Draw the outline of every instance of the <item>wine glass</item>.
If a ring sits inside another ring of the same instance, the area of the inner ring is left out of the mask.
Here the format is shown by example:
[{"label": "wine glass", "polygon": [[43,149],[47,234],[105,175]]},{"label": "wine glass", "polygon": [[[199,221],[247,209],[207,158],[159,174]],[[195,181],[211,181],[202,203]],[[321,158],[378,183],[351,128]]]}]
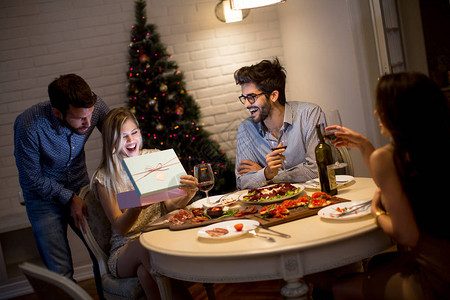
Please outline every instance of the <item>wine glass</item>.
[{"label": "wine glass", "polygon": [[[336,130],[327,130],[325,129],[327,126],[336,125],[342,126],[342,123],[339,111],[337,110],[331,110],[326,112],[326,118],[324,119],[323,134],[325,138],[331,141],[335,140],[337,138],[335,134]],[[346,167],[347,165],[346,163],[337,161],[336,156],[337,158],[336,151],[337,153],[336,146],[332,146],[333,151],[333,155],[335,159],[335,163],[329,166],[329,168],[334,169],[338,169]]]},{"label": "wine glass", "polygon": [[[275,133],[277,132],[272,131],[268,132],[267,136],[267,140],[270,147],[272,151],[274,151],[280,149],[286,149],[287,147],[287,137],[283,130],[279,130],[278,134]],[[282,160],[282,166],[281,170],[285,171],[286,170],[285,161],[286,160]],[[281,146],[277,146],[281,144]],[[278,136],[278,138],[275,137]]]},{"label": "wine glass", "polygon": [[198,164],[194,166],[194,176],[197,177],[199,190],[200,190],[206,193],[207,203],[207,205],[211,205],[208,193],[213,187],[215,178],[210,163],[201,163],[203,164]]}]

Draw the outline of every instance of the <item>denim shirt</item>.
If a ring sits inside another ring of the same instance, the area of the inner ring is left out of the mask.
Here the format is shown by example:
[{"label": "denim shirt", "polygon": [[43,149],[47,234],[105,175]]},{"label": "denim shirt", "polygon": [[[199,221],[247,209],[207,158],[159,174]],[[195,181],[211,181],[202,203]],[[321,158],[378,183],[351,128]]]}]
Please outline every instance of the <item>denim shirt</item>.
[{"label": "denim shirt", "polygon": [[[317,168],[315,158],[315,148],[318,142],[318,138],[315,126],[323,117],[323,113],[320,107],[314,104],[305,102],[294,102],[286,102],[285,108],[284,121],[281,129],[287,138],[288,146],[286,150],[283,154],[286,158],[286,165],[287,171],[280,173],[270,181],[274,183],[291,182],[304,182],[317,177]],[[271,150],[267,141],[267,134],[262,128],[261,123],[255,123],[250,119],[246,119],[239,125],[237,135],[236,163],[235,167],[236,181],[237,189],[250,189],[262,187],[269,183],[266,179],[264,173],[264,169],[267,165],[265,157]],[[255,172],[249,172],[244,175],[239,175],[237,170],[242,160],[249,160],[259,164],[263,168]]]},{"label": "denim shirt", "polygon": [[53,114],[51,105],[49,101],[37,104],[26,110],[16,118],[14,125],[14,153],[19,175],[19,180],[23,193],[26,202],[34,200],[57,201],[63,204],[68,203],[74,193],[78,193],[83,186],[89,183],[85,159],[84,145],[95,127],[101,130],[102,122],[109,110],[107,106],[102,99],[98,98],[92,115],[90,129],[83,135],[76,134],[62,124],[60,120]]}]

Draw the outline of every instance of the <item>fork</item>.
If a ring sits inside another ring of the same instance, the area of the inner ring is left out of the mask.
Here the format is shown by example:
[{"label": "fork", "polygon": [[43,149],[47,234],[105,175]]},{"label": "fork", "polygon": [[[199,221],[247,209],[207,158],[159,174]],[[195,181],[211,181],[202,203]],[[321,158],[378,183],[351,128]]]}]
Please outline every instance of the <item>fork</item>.
[{"label": "fork", "polygon": [[254,229],[253,230],[249,230],[248,233],[252,234],[253,236],[263,238],[269,241],[270,242],[275,242],[276,240],[274,238],[261,235],[257,233],[256,232]]},{"label": "fork", "polygon": [[225,198],[227,196],[231,194],[225,194],[223,195],[218,199],[214,201],[211,201],[209,205],[207,205],[203,204],[203,207],[206,208],[212,207],[216,205],[217,204],[219,204],[221,200]]},{"label": "fork", "polygon": [[348,210],[338,215],[338,217],[341,217],[346,215],[351,214],[358,210],[362,208],[364,208],[371,205],[372,201],[373,200],[370,200],[348,207]]},{"label": "fork", "polygon": [[258,227],[268,231],[270,231],[280,236],[285,238],[289,238],[291,237],[290,235],[279,232],[267,227],[260,224],[259,226],[258,224]]}]

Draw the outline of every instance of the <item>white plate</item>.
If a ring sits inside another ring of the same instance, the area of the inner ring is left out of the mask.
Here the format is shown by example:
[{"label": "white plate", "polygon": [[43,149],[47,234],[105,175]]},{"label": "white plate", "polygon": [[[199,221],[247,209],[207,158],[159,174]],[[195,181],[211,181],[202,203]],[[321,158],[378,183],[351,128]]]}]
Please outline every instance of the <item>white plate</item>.
[{"label": "white plate", "polygon": [[365,202],[367,201],[350,201],[352,202],[347,202],[339,203],[326,207],[325,207],[318,211],[318,215],[322,218],[340,220],[345,220],[359,218],[367,215],[370,214],[371,210],[371,206],[367,206],[361,209],[359,209],[355,212],[341,217],[338,216],[342,213],[337,210],[337,208],[343,209],[355,205]]},{"label": "white plate", "polygon": [[[349,183],[354,180],[354,177],[349,175],[336,175],[337,188],[341,188],[348,184]],[[316,178],[303,183],[303,185],[304,187],[309,189],[320,190],[320,183],[318,178]]]},{"label": "white plate", "polygon": [[220,204],[217,206],[228,206],[233,204],[238,201],[239,197],[239,194],[232,194],[228,195],[220,200]]},{"label": "white plate", "polygon": [[[250,230],[255,229],[259,224],[259,222],[254,220],[247,220],[237,220],[227,221],[216,223],[210,225],[200,229],[197,233],[199,237],[211,239],[225,239],[235,237],[243,234]],[[210,236],[206,231],[214,229],[215,228],[223,228],[228,230],[227,234],[221,236],[215,237]],[[242,231],[237,231],[233,226],[239,223],[241,223],[244,225]]]},{"label": "white plate", "polygon": [[[245,201],[244,202],[243,197],[247,195],[247,193],[243,194],[242,193],[239,197],[239,201],[242,203],[255,205],[253,204],[266,204],[273,203],[281,201],[292,198],[299,195],[303,192],[304,188],[304,186],[303,185],[294,183],[295,184],[291,184],[297,188],[300,188],[299,192],[296,193],[291,195],[274,199],[261,201]],[[277,184],[273,184],[266,187],[266,188],[269,187],[276,185]]]},{"label": "white plate", "polygon": [[[191,204],[191,208],[201,208],[205,206],[209,206],[207,204],[207,198],[203,198],[201,199],[196,201]],[[211,203],[213,203],[214,204],[210,206],[217,206],[217,204],[221,204],[219,202],[215,203],[216,201],[220,199],[223,195],[215,195],[209,197]]]}]

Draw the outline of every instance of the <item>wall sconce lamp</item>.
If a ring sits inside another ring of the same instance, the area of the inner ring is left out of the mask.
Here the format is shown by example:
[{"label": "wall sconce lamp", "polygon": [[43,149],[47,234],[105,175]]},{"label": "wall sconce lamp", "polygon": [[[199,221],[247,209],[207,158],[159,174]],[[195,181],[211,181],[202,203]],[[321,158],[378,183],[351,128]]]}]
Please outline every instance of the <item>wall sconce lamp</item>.
[{"label": "wall sconce lamp", "polygon": [[231,0],[231,8],[234,9],[248,9],[261,7],[275,4],[282,3],[286,2],[286,0]]},{"label": "wall sconce lamp", "polygon": [[231,0],[231,9],[247,9],[261,7],[270,5],[274,4],[283,3],[287,1],[285,0]]},{"label": "wall sconce lamp", "polygon": [[216,18],[222,22],[229,23],[242,21],[244,19],[249,15],[250,11],[250,10],[246,9],[240,10],[242,9],[232,9],[231,7],[230,0],[222,0],[216,5],[215,10]]}]

